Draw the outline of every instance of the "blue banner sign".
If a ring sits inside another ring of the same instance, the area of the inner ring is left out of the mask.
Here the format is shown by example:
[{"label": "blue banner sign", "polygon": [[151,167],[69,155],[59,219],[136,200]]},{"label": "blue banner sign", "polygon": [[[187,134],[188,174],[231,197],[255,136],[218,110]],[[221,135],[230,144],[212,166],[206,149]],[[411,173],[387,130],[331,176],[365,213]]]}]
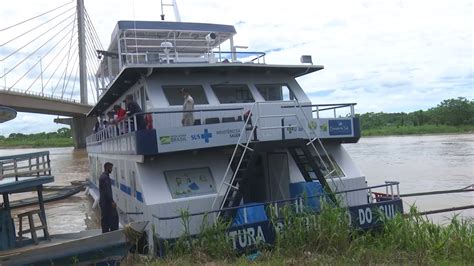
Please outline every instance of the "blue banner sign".
[{"label": "blue banner sign", "polygon": [[398,213],[403,213],[403,205],[401,199],[394,199],[370,204],[362,205],[351,207],[349,209],[351,220],[351,224],[356,228],[366,229],[370,228],[375,227],[382,224],[385,219],[391,219]]},{"label": "blue banner sign", "polygon": [[329,120],[328,123],[329,131],[329,135],[332,136],[347,135],[351,135],[353,134],[351,120]]},{"label": "blue banner sign", "polygon": [[[276,239],[277,232],[284,230],[284,223],[283,219],[278,219],[275,224],[268,220],[254,223],[245,224],[237,226],[233,226],[227,229],[227,235],[235,250],[241,251],[255,248],[262,244],[273,245]],[[391,219],[398,213],[403,213],[403,205],[401,199],[396,199],[351,207],[348,208],[351,225],[355,228],[367,229],[376,227],[382,224],[385,219]],[[308,215],[305,219],[306,219],[305,223],[308,228],[313,224],[315,224],[315,216]],[[174,243],[177,239],[159,239],[162,244],[165,240],[170,244]],[[190,241],[194,241],[198,236],[194,235]],[[160,250],[160,254],[163,255],[164,250]]]}]

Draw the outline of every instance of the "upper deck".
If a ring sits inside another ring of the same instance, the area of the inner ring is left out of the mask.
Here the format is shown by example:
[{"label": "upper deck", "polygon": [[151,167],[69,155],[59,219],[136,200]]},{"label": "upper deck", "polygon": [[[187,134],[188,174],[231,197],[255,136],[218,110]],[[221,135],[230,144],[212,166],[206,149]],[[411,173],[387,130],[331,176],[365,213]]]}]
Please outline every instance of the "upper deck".
[{"label": "upper deck", "polygon": [[[115,28],[108,51],[100,51],[102,58],[101,67],[97,75],[104,87],[97,103],[87,115],[100,117],[112,113],[114,104],[122,106],[126,96],[131,96],[143,111],[90,136],[87,140],[89,151],[99,153],[152,154],[224,146],[251,141],[275,141],[299,138],[320,138],[341,141],[357,141],[360,135],[358,121],[354,116],[354,104],[312,105],[308,96],[297,82],[295,78],[323,69],[323,65],[314,65],[309,61],[302,61],[302,65],[287,65],[265,64],[265,53],[239,52],[233,41],[235,30],[233,26],[225,25],[196,23],[120,21]],[[186,89],[194,99],[195,109],[191,111],[194,116],[194,125],[185,127],[180,124],[183,116],[183,99],[179,89]],[[147,129],[137,127],[138,121],[147,119]],[[335,113],[345,107],[345,113]],[[229,49],[223,48],[226,42]],[[324,116],[325,111],[331,115]]]},{"label": "upper deck", "polygon": [[234,26],[218,24],[158,21],[118,21],[112,35],[110,46],[106,51],[98,51],[101,62],[96,74],[97,80],[104,92],[126,66],[142,66],[168,64],[204,63],[235,62],[264,62],[264,53],[248,52],[238,52],[232,37],[236,34]]},{"label": "upper deck", "polygon": [[[354,116],[354,104],[345,104],[299,105],[294,101],[280,101],[276,102],[258,102],[235,108],[199,109],[191,111],[194,115],[194,125],[185,127],[180,124],[181,118],[186,111],[158,111],[141,113],[130,117],[116,125],[112,125],[86,138],[88,152],[101,153],[140,155],[147,155],[188,150],[227,146],[252,142],[281,141],[300,139],[320,139],[324,141],[351,142],[357,142],[360,137],[360,128],[358,118]],[[137,120],[139,116],[148,118],[146,128],[139,129]],[[347,114],[349,110],[348,115],[343,117],[338,116],[338,112]]]}]

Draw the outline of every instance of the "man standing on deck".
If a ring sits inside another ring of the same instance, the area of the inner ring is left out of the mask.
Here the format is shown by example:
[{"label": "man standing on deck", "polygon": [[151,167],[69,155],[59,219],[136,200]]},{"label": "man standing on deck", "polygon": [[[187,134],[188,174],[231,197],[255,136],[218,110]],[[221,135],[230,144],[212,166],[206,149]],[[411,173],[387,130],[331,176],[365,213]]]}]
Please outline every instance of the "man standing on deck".
[{"label": "man standing on deck", "polygon": [[[145,129],[146,125],[145,126],[145,121],[143,115],[138,113],[142,113],[142,110],[138,103],[134,101],[133,96],[134,95],[127,95],[125,99],[126,107],[126,113],[128,117],[132,117],[136,114],[137,128],[139,130]],[[134,127],[132,126],[131,128],[133,132],[134,131]]]},{"label": "man standing on deck", "polygon": [[99,203],[101,210],[101,221],[102,233],[118,230],[119,223],[117,210],[116,208],[116,204],[113,200],[111,181],[110,176],[109,176],[113,168],[113,164],[109,162],[104,164],[104,171],[99,179],[99,185],[100,199]]},{"label": "man standing on deck", "polygon": [[192,111],[194,110],[194,100],[188,92],[183,88],[179,90],[181,91],[180,92],[184,98],[183,109],[184,113],[183,111],[182,125],[185,126],[192,126],[194,123],[194,116]]}]

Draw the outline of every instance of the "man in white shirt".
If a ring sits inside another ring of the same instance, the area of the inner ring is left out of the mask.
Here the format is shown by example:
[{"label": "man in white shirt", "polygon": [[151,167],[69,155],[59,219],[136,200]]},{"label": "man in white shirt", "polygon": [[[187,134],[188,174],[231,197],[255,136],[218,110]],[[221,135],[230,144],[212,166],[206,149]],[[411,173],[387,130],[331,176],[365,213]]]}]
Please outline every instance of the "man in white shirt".
[{"label": "man in white shirt", "polygon": [[192,126],[194,123],[194,116],[192,111],[194,110],[194,100],[188,92],[183,88],[179,90],[181,91],[179,92],[184,96],[183,111],[182,125],[185,126]]}]

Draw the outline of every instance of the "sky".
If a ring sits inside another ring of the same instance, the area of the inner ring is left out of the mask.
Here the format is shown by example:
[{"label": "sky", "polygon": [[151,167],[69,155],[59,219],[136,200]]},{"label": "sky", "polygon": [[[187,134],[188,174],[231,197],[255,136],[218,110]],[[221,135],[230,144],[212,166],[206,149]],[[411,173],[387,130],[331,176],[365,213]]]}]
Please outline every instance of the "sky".
[{"label": "sky", "polygon": [[[306,0],[292,1],[266,0],[242,0],[238,1],[220,0],[177,0],[182,22],[204,22],[235,25],[236,29],[235,44],[249,47],[247,51],[266,51],[266,63],[289,64],[299,64],[300,55],[312,55],[314,63],[324,65],[325,69],[298,79],[299,83],[308,94],[314,103],[338,103],[357,102],[356,112],[408,112],[433,107],[445,99],[460,97],[474,99],[474,83],[473,2],[469,0],[442,1],[438,0]],[[86,8],[92,20],[104,47],[108,47],[111,34],[117,20],[160,20],[160,0],[84,0]],[[1,20],[0,29],[53,8],[67,2],[63,0],[36,1],[32,0],[3,1],[0,10]],[[0,125],[0,136],[14,132],[30,133],[55,130],[63,126],[52,123],[54,116],[19,113],[17,119]],[[167,20],[174,20],[173,11],[168,7],[165,12]]]}]

